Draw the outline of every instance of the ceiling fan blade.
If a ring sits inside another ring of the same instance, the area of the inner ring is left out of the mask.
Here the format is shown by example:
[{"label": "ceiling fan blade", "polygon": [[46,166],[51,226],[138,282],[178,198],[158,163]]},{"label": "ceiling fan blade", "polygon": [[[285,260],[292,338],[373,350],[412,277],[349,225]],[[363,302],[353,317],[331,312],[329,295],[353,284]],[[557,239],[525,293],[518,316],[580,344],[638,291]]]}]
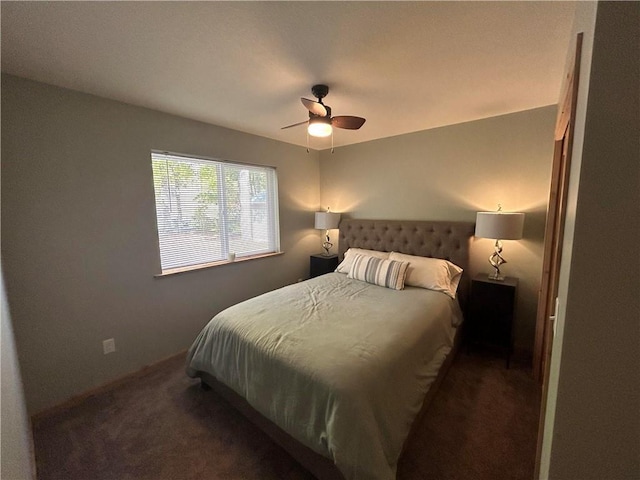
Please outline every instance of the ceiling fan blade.
[{"label": "ceiling fan blade", "polygon": [[280,129],[286,129],[297,126],[305,124],[309,123],[308,122],[308,120],[304,120],[306,121],[296,123],[294,124],[283,127]]},{"label": "ceiling fan blade", "polygon": [[332,126],[339,128],[355,130],[358,129],[365,123],[366,119],[361,117],[351,116],[336,116],[332,118]]},{"label": "ceiling fan blade", "polygon": [[319,116],[323,117],[327,115],[327,110],[324,105],[318,102],[304,98],[301,98],[301,101],[306,108],[312,113]]}]

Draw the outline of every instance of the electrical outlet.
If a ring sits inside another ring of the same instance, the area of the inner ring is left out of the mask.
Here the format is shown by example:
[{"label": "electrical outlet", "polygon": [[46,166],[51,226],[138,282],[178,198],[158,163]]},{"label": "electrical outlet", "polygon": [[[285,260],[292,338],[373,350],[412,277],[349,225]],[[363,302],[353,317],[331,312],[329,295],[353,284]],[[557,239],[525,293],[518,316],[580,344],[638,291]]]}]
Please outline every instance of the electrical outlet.
[{"label": "electrical outlet", "polygon": [[116,348],[115,347],[115,340],[112,338],[105,340],[101,343],[103,343],[103,352],[105,355],[111,353],[115,352]]}]

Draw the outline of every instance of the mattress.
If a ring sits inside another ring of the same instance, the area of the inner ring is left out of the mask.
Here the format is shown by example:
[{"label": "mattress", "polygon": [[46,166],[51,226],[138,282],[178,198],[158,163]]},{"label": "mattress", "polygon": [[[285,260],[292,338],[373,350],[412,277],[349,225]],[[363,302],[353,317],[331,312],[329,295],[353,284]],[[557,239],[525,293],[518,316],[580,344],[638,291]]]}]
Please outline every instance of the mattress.
[{"label": "mattress", "polygon": [[187,354],[187,374],[196,378],[200,372],[208,373],[246,399],[251,406],[305,446],[333,461],[346,479],[394,480],[402,447],[427,392],[453,345],[456,329],[462,317],[457,301],[440,292],[411,287],[397,291],[356,280],[339,273],[331,273],[307,281],[281,288],[233,306],[216,315],[200,332]]}]

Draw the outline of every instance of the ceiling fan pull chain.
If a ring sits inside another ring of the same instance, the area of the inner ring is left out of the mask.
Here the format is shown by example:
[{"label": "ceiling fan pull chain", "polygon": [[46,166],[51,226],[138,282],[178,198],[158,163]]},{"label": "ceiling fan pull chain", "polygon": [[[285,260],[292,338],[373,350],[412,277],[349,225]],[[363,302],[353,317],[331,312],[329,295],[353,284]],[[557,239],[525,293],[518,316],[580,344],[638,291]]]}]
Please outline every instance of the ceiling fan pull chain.
[{"label": "ceiling fan pull chain", "polygon": [[331,152],[333,155],[334,151],[334,132],[332,128],[331,137]]},{"label": "ceiling fan pull chain", "polygon": [[309,146],[309,134],[307,130],[306,138],[307,142],[307,146],[306,151],[308,155],[310,151]]}]

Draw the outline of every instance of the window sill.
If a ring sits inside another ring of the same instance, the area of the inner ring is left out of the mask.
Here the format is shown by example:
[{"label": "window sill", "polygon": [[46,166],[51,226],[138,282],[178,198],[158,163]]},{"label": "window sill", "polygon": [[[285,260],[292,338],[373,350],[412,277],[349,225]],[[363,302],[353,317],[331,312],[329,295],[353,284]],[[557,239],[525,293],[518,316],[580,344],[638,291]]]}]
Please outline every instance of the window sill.
[{"label": "window sill", "polygon": [[211,262],[209,263],[171,269],[162,272],[153,276],[157,278],[198,270],[216,267],[258,259],[259,259],[282,255],[285,252],[275,252],[271,253],[242,257],[238,257],[233,261],[224,260],[216,262]]}]

